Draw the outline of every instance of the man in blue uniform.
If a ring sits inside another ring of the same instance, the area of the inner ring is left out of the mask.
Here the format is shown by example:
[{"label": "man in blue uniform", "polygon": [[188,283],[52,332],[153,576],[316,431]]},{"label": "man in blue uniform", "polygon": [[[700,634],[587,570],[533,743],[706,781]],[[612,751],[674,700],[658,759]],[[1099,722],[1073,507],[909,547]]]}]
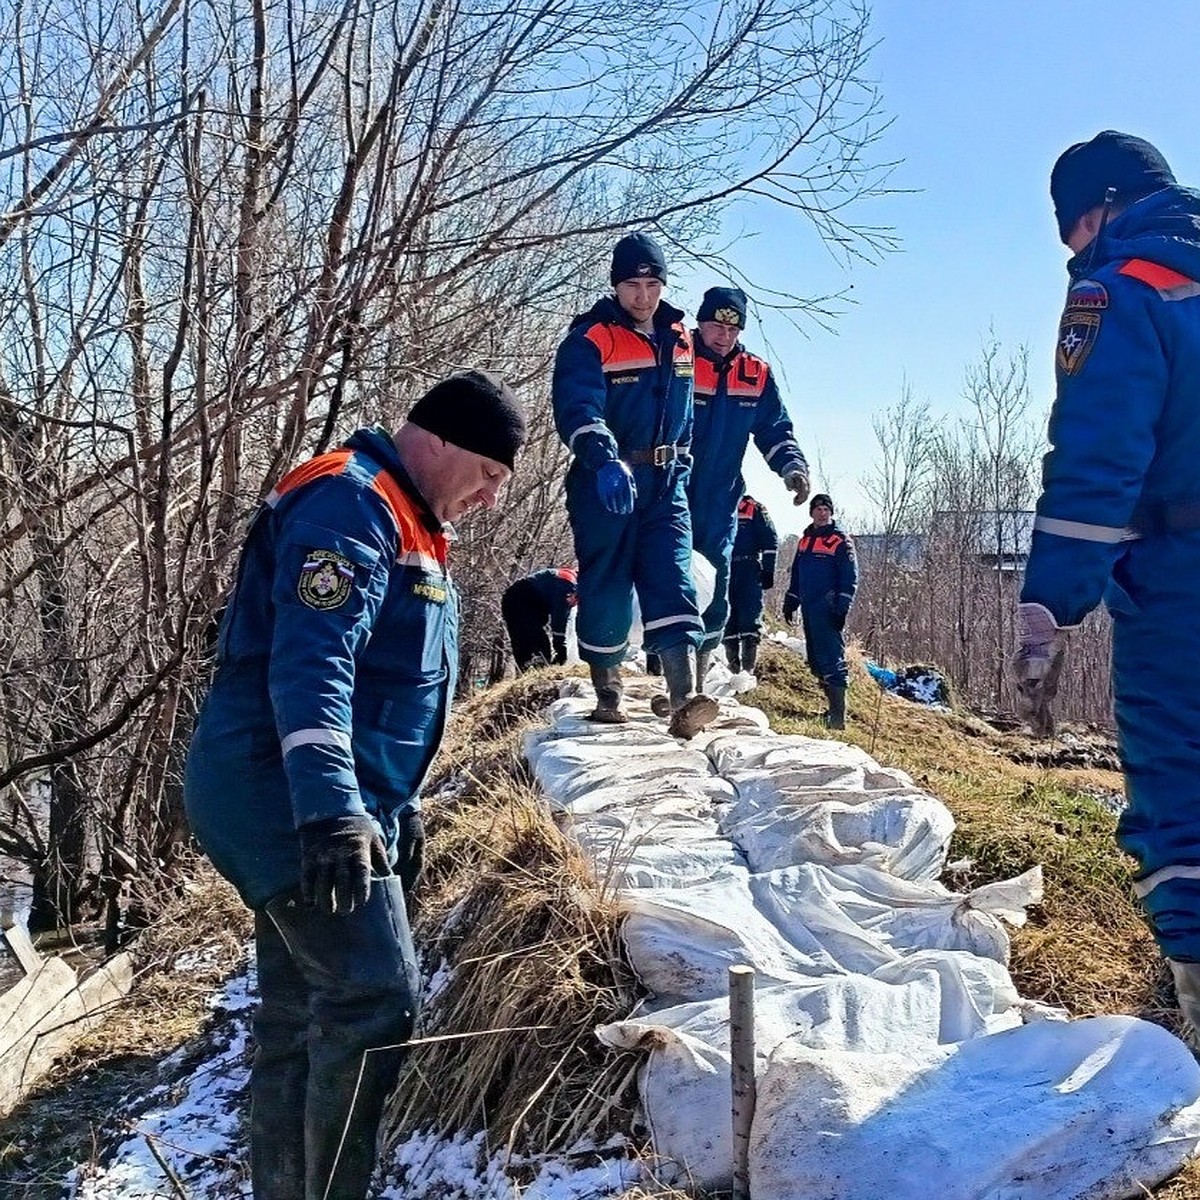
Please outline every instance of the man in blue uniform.
[{"label": "man in blue uniform", "polygon": [[573,567],[540,570],[515,580],[504,592],[501,603],[502,615],[510,640],[518,672],[529,670],[534,666],[565,663],[567,654],[566,633],[570,612],[577,600],[577,573]]},{"label": "man in blue uniform", "polygon": [[620,664],[628,647],[634,587],[638,595],[647,650],[659,655],[670,695],[670,734],[689,739],[718,714],[715,700],[697,692],[695,650],[703,629],[690,570],[691,530],[685,487],[691,459],[693,354],[682,312],[661,301],[667,266],[660,247],[644,232],[622,237],[614,247],[610,277],[615,292],[575,318],[556,355],[552,394],[556,429],[574,456],[566,481],[566,498],[579,568],[577,633],[581,657],[589,666],[598,701],[591,720],[622,723]]},{"label": "man in blue uniform", "polygon": [[745,293],[737,287],[712,287],[705,292],[698,311],[695,338],[695,419],[692,441],[693,465],[688,487],[694,546],[716,569],[713,598],[703,614],[704,635],[699,654],[699,678],[703,681],[709,655],[722,640],[730,610],[730,575],[739,499],[746,489],[741,466],[751,437],[769,467],[782,478],[796,505],[803,504],[809,493],[809,470],[776,385],[774,374],[766,361],[748,352],[738,340],[746,324],[747,300]]},{"label": "man in blue uniform", "polygon": [[857,561],[852,539],[836,525],[832,498],[824,493],[813,495],[810,504],[811,521],[799,540],[783,605],[783,617],[791,624],[798,607],[801,611],[808,663],[827,697],[829,706],[825,720],[830,728],[842,729],[845,725],[845,706],[848,672],[845,657],[844,628],[857,586]]},{"label": "man in blue uniform", "polygon": [[192,740],[186,768],[185,803],[192,829],[215,865],[254,911],[260,1004],[254,1019],[256,1051],[250,1079],[252,1184],[255,1200],[361,1200],[367,1193],[381,1112],[416,1020],[419,983],[404,897],[420,869],[423,844],[418,792],[442,737],[457,672],[457,598],[446,567],[449,523],[477,507],[494,507],[526,435],[523,414],[508,388],[483,372],[465,372],[442,381],[415,404],[394,439],[380,428],[360,430],[342,447],[291,470],[273,489],[253,519],[219,635],[216,674]]},{"label": "man in blue uniform", "polygon": [[1147,141],[1106,130],[1060,155],[1050,178],[1060,236],[1071,250],[1070,282],[1057,340],[1057,389],[1030,556],[1021,595],[1019,650],[1014,664],[1020,701],[1038,733],[1048,733],[1067,634],[1103,598],[1113,618],[1113,692],[1128,803],[1119,821],[1118,841],[1137,860],[1137,890],[1158,943],[1171,962],[1183,1016],[1194,1031],[1200,1030],[1200,696],[1194,666],[1200,657],[1200,258],[1200,193],[1178,186],[1163,155]]},{"label": "man in blue uniform", "polygon": [[753,672],[760,638],[764,591],[773,588],[778,541],[775,528],[765,506],[747,493],[741,499],[736,512],[737,531],[733,546],[729,586],[729,615],[722,637],[730,670]]}]

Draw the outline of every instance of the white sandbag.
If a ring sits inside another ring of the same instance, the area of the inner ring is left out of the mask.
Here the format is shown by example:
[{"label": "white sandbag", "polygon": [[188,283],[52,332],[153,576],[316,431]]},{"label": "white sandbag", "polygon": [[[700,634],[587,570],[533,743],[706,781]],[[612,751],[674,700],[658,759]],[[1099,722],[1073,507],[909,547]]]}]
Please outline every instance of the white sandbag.
[{"label": "white sandbag", "polygon": [[[612,1047],[648,1051],[648,1058],[639,1075],[639,1094],[659,1162],[655,1173],[667,1179],[689,1179],[707,1189],[728,1188],[731,1174],[729,1009],[727,997],[633,1016],[596,1029],[597,1037]],[[774,1048],[787,1038],[795,1038],[810,1046],[834,1048],[850,1045],[864,1052],[882,1052],[910,1042],[936,1044],[940,1020],[936,976],[895,985],[854,976],[755,988],[755,1035],[756,1069],[761,1075]]]},{"label": "white sandbag", "polygon": [[908,1047],[900,1054],[811,1049],[795,1038],[780,1043],[758,1081],[758,1109],[751,1135],[750,1185],[754,1200],[791,1200],[809,1196],[829,1200],[1001,1200],[1115,1200],[1139,1195],[1178,1169],[1200,1144],[1200,1068],[1183,1044],[1155,1024],[1128,1017],[1101,1017],[1064,1024],[1038,1023],[944,1047]]},{"label": "white sandbag", "polygon": [[661,1006],[727,995],[729,965],[751,965],[763,983],[843,973],[833,957],[803,929],[796,929],[796,942],[789,941],[755,907],[744,870],[719,880],[682,889],[648,889],[620,898],[626,916],[621,928],[628,958],[639,979]]},{"label": "white sandbag", "polygon": [[[819,943],[843,968],[868,973],[903,953],[927,949],[963,950],[1006,964],[1010,942],[998,916],[987,908],[990,896],[984,893],[978,906],[975,893],[958,894],[933,881],[910,882],[863,865],[831,867],[813,863],[750,876],[749,887],[757,907],[789,940],[804,936]],[[1006,905],[1023,895],[1027,904],[1041,901],[1041,870],[1033,868],[1003,892]]]},{"label": "white sandbag", "polygon": [[722,828],[743,851],[753,872],[770,871],[806,861],[831,865],[861,863],[910,879],[935,879],[941,872],[955,823],[944,803],[920,793],[841,791],[788,792],[772,795],[769,789],[747,789],[739,777],[737,802],[722,815]]}]

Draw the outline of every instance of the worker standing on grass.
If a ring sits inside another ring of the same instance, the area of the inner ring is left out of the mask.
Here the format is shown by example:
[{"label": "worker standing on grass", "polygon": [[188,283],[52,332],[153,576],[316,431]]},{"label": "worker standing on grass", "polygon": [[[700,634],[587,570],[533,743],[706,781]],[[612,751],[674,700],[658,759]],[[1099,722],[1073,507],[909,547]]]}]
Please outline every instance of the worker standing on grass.
[{"label": "worker standing on grass", "polygon": [[215,678],[196,727],[186,766],[185,805],[194,833],[218,870],[235,885],[255,916],[259,1003],[254,1019],[256,1050],[250,1078],[251,1183],[255,1200],[359,1200],[367,1194],[383,1103],[395,1082],[417,1014],[419,980],[404,898],[421,868],[424,839],[417,795],[443,734],[457,674],[457,597],[447,571],[448,522],[496,504],[527,434],[522,411],[508,388],[483,372],[464,372],[440,382],[416,403],[394,439],[380,428],[360,430],[341,448],[297,467],[279,481],[253,519],[219,637]]},{"label": "worker standing on grass", "polygon": [[501,603],[502,615],[508,633],[518,673],[538,666],[566,663],[567,654],[566,632],[570,613],[577,601],[577,573],[573,566],[540,570],[515,580],[504,592]]},{"label": "worker standing on grass", "polygon": [[729,615],[723,634],[723,642],[730,669],[734,672],[754,670],[761,633],[764,591],[773,588],[778,541],[775,528],[765,506],[747,493],[737,507],[737,531],[733,546],[729,584]]},{"label": "worker standing on grass", "polygon": [[1106,130],[1062,153],[1049,182],[1060,235],[1072,252],[1069,286],[1057,340],[1057,389],[1030,554],[1020,598],[1020,644],[1015,666],[1020,705],[1038,733],[1048,734],[1068,633],[1103,599],[1113,618],[1112,691],[1128,802],[1118,822],[1118,842],[1137,860],[1136,888],[1157,941],[1171,963],[1181,1010],[1193,1037],[1200,1036],[1200,699],[1194,676],[1200,641],[1200,193],[1179,186],[1161,152],[1141,138]]},{"label": "worker standing on grass", "polygon": [[792,566],[789,588],[784,599],[783,614],[786,621],[793,622],[797,609],[801,611],[808,664],[825,692],[829,706],[824,718],[829,728],[844,729],[848,671],[845,656],[844,627],[857,589],[857,561],[852,539],[835,523],[833,501],[828,494],[818,493],[810,501],[811,521],[800,538]]},{"label": "worker standing on grass", "polygon": [[598,701],[590,719],[608,723],[624,723],[620,664],[626,654],[636,587],[647,649],[659,655],[670,695],[670,734],[688,739],[716,718],[717,702],[698,692],[695,652],[702,631],[695,586],[690,574],[691,528],[685,489],[691,458],[693,354],[682,312],[661,301],[667,265],[659,244],[642,232],[621,237],[613,251],[610,279],[615,292],[575,318],[557,353],[553,377],[553,407],[558,432],[574,456],[566,481],[566,500],[579,566],[577,632],[580,656],[588,664]]},{"label": "worker standing on grass", "polygon": [[809,470],[781,398],[772,369],[766,361],[746,350],[739,339],[746,325],[747,297],[741,288],[721,286],[707,289],[698,308],[695,336],[695,421],[692,441],[693,465],[687,488],[695,549],[713,564],[716,574],[713,598],[703,614],[704,635],[699,654],[699,679],[704,680],[709,655],[721,643],[730,613],[731,560],[739,527],[738,506],[746,488],[741,466],[751,437],[767,465],[782,479],[797,506],[805,502],[809,491]]}]

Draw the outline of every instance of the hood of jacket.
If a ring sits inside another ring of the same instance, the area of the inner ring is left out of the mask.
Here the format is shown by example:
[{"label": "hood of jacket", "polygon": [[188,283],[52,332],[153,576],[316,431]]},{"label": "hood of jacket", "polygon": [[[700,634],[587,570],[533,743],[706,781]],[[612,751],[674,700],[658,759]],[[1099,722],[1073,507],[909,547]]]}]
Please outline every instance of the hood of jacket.
[{"label": "hood of jacket", "polygon": [[1182,187],[1167,187],[1138,201],[1109,221],[1096,239],[1068,262],[1068,270],[1072,279],[1084,278],[1106,264],[1141,258],[1172,269],[1200,281],[1200,191]]}]

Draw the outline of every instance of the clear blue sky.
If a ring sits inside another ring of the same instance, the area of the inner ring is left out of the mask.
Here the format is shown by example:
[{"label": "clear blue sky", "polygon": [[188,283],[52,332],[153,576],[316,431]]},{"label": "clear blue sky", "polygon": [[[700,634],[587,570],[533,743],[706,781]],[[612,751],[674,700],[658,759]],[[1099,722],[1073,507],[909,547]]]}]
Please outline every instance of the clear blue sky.
[{"label": "clear blue sky", "polygon": [[[1047,412],[1053,396],[1053,345],[1066,285],[1066,251],[1057,239],[1048,192],[1049,169],[1064,147],[1110,127],[1147,137],[1164,152],[1181,184],[1200,187],[1200,0],[1161,0],[1143,5],[1113,0],[875,0],[871,25],[878,44],[869,66],[894,121],[878,149],[882,158],[901,160],[890,183],[913,193],[882,198],[861,209],[862,220],[893,227],[903,246],[877,265],[839,263],[789,213],[744,208],[736,223],[748,231],[730,256],[754,281],[806,295],[850,288],[851,299],[832,334],[808,322],[800,334],[778,313],[752,317],[744,342],[774,363],[803,448],[826,469],[816,484],[832,493],[853,530],[869,510],[858,483],[876,451],[870,416],[898,400],[904,381],[940,414],[962,410],[962,380],[991,328],[1004,347],[1029,346],[1033,404]],[[806,519],[751,447],[746,460],[748,486],[767,503],[782,533],[796,532]],[[675,287],[669,298],[693,313],[699,297]]]}]

